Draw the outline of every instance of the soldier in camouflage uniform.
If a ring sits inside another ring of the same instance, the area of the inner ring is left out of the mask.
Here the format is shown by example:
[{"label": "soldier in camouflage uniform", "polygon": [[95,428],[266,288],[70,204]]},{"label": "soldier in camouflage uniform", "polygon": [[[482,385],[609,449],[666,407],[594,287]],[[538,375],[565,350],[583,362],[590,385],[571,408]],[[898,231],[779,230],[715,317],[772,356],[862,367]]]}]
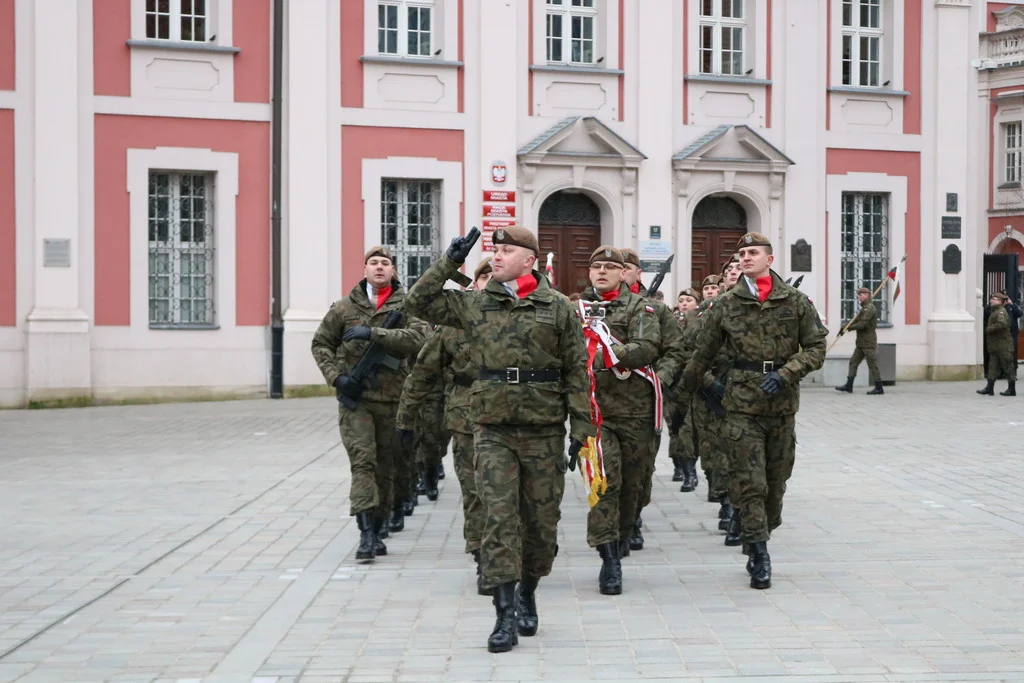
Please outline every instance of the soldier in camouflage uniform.
[{"label": "soldier in camouflage uniform", "polygon": [[[672,311],[663,303],[651,297],[642,281],[642,270],[639,254],[633,249],[625,248],[620,250],[624,260],[623,279],[631,292],[645,299],[655,310],[659,325],[660,345],[658,358],[656,364],[657,373],[662,383],[664,414],[669,415],[673,408],[672,386],[676,383],[687,359],[683,345],[681,328]],[[641,511],[651,502],[651,497],[656,458],[660,450],[662,431],[656,430],[650,451],[633,528],[628,540],[628,548],[623,552],[623,556],[628,556],[630,550],[642,550],[644,545]]]},{"label": "soldier in camouflage uniform", "polygon": [[[680,492],[690,492],[695,490],[698,484],[696,464],[697,460],[697,438],[693,423],[692,410],[692,397],[684,392],[677,384],[672,388],[676,395],[671,403],[672,411],[665,411],[669,418],[670,440],[669,450],[678,475],[673,474],[673,481],[681,482]],[[698,307],[701,302],[701,295],[694,289],[690,288],[680,292],[678,298],[679,306],[677,317],[682,336],[683,354],[683,363],[688,362],[695,342],[697,326],[696,320]]]},{"label": "soldier in camouflage uniform", "polygon": [[[740,520],[741,510],[738,505],[740,493],[735,484],[737,470],[743,470],[737,463],[737,455],[730,441],[720,431],[718,445],[723,465],[721,476],[726,482],[727,494],[720,507],[718,529],[727,532],[723,543],[727,546],[736,546],[741,544],[741,527]],[[720,294],[727,292],[738,284],[742,275],[738,254],[733,254],[729,260],[723,265],[721,277]],[[721,376],[728,372],[731,360],[723,349],[717,358],[713,373],[717,376]]]},{"label": "soldier in camouflage uniform", "polygon": [[[708,484],[708,502],[720,503],[720,513],[728,493],[727,465],[725,455],[720,449],[719,434],[722,419],[713,413],[708,404],[707,393],[715,401],[721,402],[724,389],[715,372],[721,369],[719,360],[705,373],[700,388],[706,395],[694,395],[691,412],[697,437],[699,458]],[[709,275],[702,282],[703,299],[696,324],[697,328],[693,334],[699,334],[699,330],[705,319],[704,313],[712,307],[720,292],[720,286],[722,279],[720,275]]]},{"label": "soldier in camouflage uniform", "polygon": [[737,467],[735,475],[741,510],[741,536],[750,559],[747,565],[752,589],[771,587],[771,565],[767,545],[771,531],[781,525],[784,492],[795,461],[795,414],[799,407],[799,381],[809,373],[823,366],[827,333],[812,302],[802,293],[785,283],[769,268],[774,259],[769,239],[761,233],[747,233],[737,245],[744,279],[715,303],[703,325],[694,353],[684,372],[684,386],[694,390],[722,347],[727,348],[732,360],[725,384],[724,406],[727,412],[723,433],[733,444]]},{"label": "soldier in camouflage uniform", "polygon": [[876,334],[877,318],[876,310],[871,298],[871,291],[865,287],[860,287],[857,292],[861,308],[850,323],[844,328],[839,331],[838,336],[842,336],[846,331],[856,331],[856,345],[855,350],[850,360],[847,381],[845,385],[835,388],[839,391],[852,393],[857,370],[862,360],[867,360],[870,381],[875,388],[867,393],[871,395],[880,395],[884,393],[876,356],[877,350],[877,338]]},{"label": "soldier in camouflage uniform", "polygon": [[989,298],[990,311],[985,330],[985,338],[988,354],[987,384],[985,388],[977,391],[980,395],[994,395],[994,383],[1001,377],[1006,377],[1008,381],[1007,391],[1000,392],[1000,396],[1015,396],[1015,385],[1017,369],[1009,315],[1005,306],[1010,300],[1008,296],[997,292]]},{"label": "soldier in camouflage uniform", "polygon": [[443,382],[438,381],[433,391],[424,396],[420,411],[422,418],[419,423],[416,442],[416,462],[419,473],[424,483],[425,494],[430,501],[436,501],[439,496],[439,471],[443,466],[442,462],[452,436],[450,431],[445,427],[445,388]]},{"label": "soldier in camouflage uniform", "polygon": [[535,635],[538,625],[535,591],[541,577],[549,575],[557,548],[556,537],[567,462],[565,454],[565,421],[568,416],[570,428],[570,457],[575,459],[584,442],[596,433],[590,416],[583,331],[570,302],[550,286],[548,279],[533,269],[540,249],[535,234],[518,226],[494,231],[491,280],[481,292],[444,291],[443,284],[464,262],[476,239],[455,237],[442,260],[427,271],[410,291],[408,307],[429,321],[463,329],[477,376],[470,393],[470,420],[473,424],[477,491],[485,509],[481,561],[484,588],[493,590],[497,620],[488,642],[489,652],[509,652],[518,642],[518,635]]},{"label": "soldier in camouflage uniform", "polygon": [[[357,561],[371,561],[378,555],[386,555],[387,550],[379,536],[393,504],[393,466],[399,447],[395,431],[395,414],[409,364],[403,359],[416,356],[423,344],[427,328],[425,324],[406,314],[393,330],[380,327],[389,313],[402,307],[405,295],[395,273],[393,256],[388,248],[377,246],[369,250],[364,257],[364,277],[346,297],[336,302],[326,314],[312,340],[312,354],[328,385],[334,386],[339,397],[345,396],[358,402],[354,411],[339,403],[339,430],[351,467],[350,514],[355,516],[360,532],[360,541],[356,554]],[[349,374],[362,356],[369,343],[379,344],[392,359],[392,368],[380,366],[376,375],[379,385],[371,387],[351,379]]]}]

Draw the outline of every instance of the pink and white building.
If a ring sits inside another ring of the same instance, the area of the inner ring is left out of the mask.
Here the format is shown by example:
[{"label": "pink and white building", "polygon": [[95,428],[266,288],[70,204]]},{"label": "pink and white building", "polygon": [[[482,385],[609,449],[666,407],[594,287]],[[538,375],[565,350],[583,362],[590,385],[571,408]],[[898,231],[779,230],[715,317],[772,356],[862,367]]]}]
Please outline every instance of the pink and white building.
[{"label": "pink and white building", "polygon": [[[544,251],[553,251],[559,288],[577,291],[590,251],[602,242],[635,247],[653,270],[671,252],[677,257],[665,285],[667,298],[722,262],[743,231],[757,230],[772,236],[782,276],[799,277],[833,333],[850,316],[857,286],[873,286],[906,253],[900,300],[884,289],[880,343],[896,345],[896,375],[902,379],[972,378],[982,360],[981,314],[984,253],[1024,253],[1024,3],[957,0],[0,0],[0,406],[82,395],[105,399],[214,394],[261,395],[283,377],[284,389],[322,383],[309,352],[310,337],[330,304],[362,278],[362,255],[369,244],[391,243],[407,283],[442,253],[450,238],[476,224],[488,231],[511,220],[538,231]],[[280,190],[275,192],[275,8],[281,3]],[[842,338],[816,382],[843,376],[853,339]],[[275,335],[283,339],[281,374],[272,362]],[[273,238],[280,211],[280,246]]]}]

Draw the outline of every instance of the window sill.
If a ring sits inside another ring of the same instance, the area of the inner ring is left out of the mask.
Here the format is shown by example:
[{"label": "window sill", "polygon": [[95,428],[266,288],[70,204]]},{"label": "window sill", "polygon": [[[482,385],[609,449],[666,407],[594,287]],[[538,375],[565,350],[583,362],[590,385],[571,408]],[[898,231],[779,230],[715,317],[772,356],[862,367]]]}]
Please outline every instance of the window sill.
[{"label": "window sill", "polygon": [[240,53],[240,48],[232,46],[226,46],[206,43],[187,41],[171,41],[148,39],[141,40],[137,39],[131,39],[126,41],[127,45],[132,48],[151,49],[159,49],[194,52],[232,53]]},{"label": "window sill", "polygon": [[384,55],[364,55],[359,57],[359,61],[363,63],[392,64],[400,64],[412,66],[421,66],[454,68],[460,68],[464,66],[464,62],[428,58]]},{"label": "window sill", "polygon": [[828,92],[833,93],[856,94],[885,97],[897,96],[898,97],[906,97],[912,94],[908,91],[877,87],[838,86],[833,86],[828,88]]},{"label": "window sill", "polygon": [[578,65],[546,64],[532,65],[529,67],[531,71],[573,73],[581,73],[603,75],[623,75],[624,71],[619,69],[603,68],[594,66]]},{"label": "window sill", "polygon": [[729,83],[743,85],[759,85],[763,86],[772,85],[773,81],[769,79],[765,79],[743,76],[738,76],[715,74],[696,74],[684,76],[685,81],[716,83]]},{"label": "window sill", "polygon": [[997,189],[1001,190],[1010,189],[1018,189],[1022,186],[1020,182],[1009,182],[1007,183],[1003,183],[998,185]]},{"label": "window sill", "polygon": [[154,330],[191,331],[205,331],[220,330],[219,324],[165,324],[149,323],[149,329]]}]

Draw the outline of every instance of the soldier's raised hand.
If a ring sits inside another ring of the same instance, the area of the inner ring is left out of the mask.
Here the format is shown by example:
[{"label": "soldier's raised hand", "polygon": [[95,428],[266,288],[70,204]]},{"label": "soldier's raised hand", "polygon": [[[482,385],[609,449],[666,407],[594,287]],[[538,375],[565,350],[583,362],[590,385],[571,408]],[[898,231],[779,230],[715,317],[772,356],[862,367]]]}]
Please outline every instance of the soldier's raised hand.
[{"label": "soldier's raised hand", "polygon": [[785,383],[778,371],[773,371],[766,374],[760,385],[761,389],[770,396],[775,396],[785,385]]}]

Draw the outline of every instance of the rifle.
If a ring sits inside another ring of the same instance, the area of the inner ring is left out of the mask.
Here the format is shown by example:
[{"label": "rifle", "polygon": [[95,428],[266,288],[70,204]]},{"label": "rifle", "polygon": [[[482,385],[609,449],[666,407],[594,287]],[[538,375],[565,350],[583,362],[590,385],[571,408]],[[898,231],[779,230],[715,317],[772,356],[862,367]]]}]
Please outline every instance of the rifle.
[{"label": "rifle", "polygon": [[804,275],[801,275],[800,277],[796,279],[792,286],[798,290],[804,278]]},{"label": "rifle", "polygon": [[667,260],[663,262],[659,271],[648,289],[647,296],[653,298],[659,289],[665,277],[670,270],[672,261],[674,260],[674,254],[671,254]]},{"label": "rifle", "polygon": [[[386,353],[382,346],[375,342],[371,342],[349,374],[349,381],[358,386],[360,396],[367,383],[370,388],[376,388],[380,386],[377,376],[378,367],[383,366],[392,370],[398,370],[401,362],[396,358]],[[384,329],[392,329],[401,324],[403,314],[402,309],[398,308],[388,312],[381,326]],[[338,400],[350,410],[356,410],[358,397],[353,397],[339,393]]]}]

